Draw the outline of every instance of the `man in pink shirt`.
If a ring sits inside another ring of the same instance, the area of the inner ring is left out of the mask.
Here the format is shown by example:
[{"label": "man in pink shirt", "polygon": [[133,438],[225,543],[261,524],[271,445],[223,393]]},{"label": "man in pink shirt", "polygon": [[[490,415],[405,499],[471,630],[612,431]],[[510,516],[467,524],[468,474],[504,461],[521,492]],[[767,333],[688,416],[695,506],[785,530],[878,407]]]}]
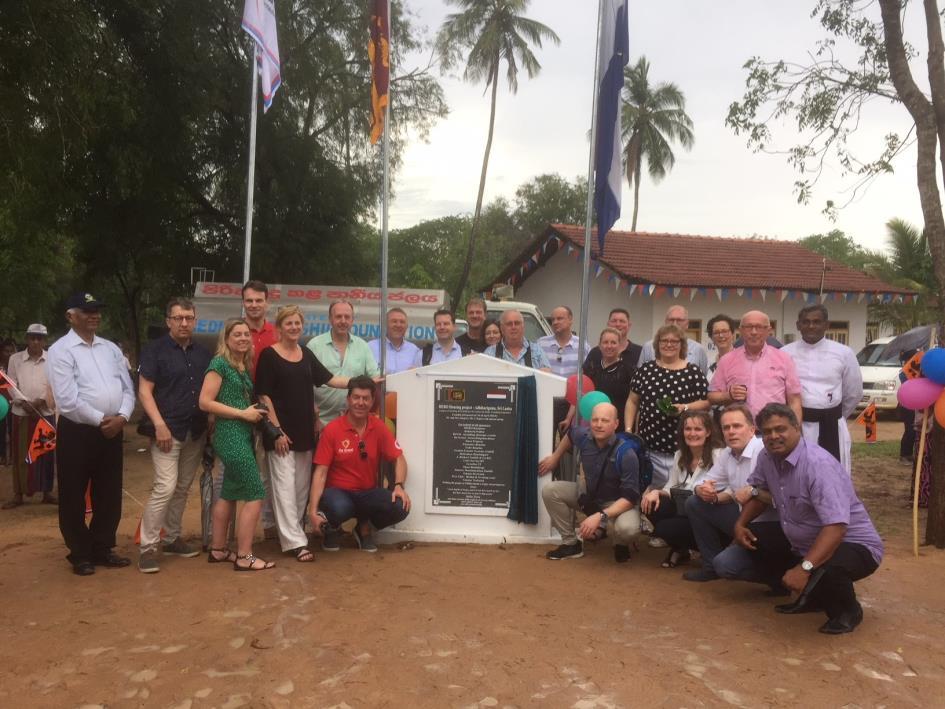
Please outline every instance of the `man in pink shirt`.
[{"label": "man in pink shirt", "polygon": [[722,357],[710,384],[708,398],[713,405],[723,406],[737,402],[745,402],[754,416],[768,403],[787,404],[801,418],[801,387],[792,358],[780,350],[767,344],[766,340],[770,330],[770,320],[764,312],[750,311],[741,317],[740,332],[743,344]]}]

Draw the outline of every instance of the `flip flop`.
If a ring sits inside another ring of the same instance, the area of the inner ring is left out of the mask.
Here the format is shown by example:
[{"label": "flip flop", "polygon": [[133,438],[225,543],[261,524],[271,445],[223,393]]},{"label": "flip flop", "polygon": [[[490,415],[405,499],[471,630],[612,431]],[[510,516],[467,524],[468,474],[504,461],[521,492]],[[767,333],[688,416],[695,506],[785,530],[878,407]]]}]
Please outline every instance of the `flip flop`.
[{"label": "flip flop", "polygon": [[[242,572],[252,572],[268,570],[274,568],[276,563],[259,559],[253,554],[249,554],[247,555],[237,555],[236,560],[233,562],[234,570]],[[239,561],[242,559],[246,560],[249,564],[246,566],[240,566]],[[257,566],[255,565],[257,561],[262,562],[264,566]]]},{"label": "flip flop", "polygon": [[[223,548],[214,548],[210,547],[208,551],[208,563],[236,563],[237,556],[232,550],[225,547]],[[213,554],[216,553],[225,553],[223,557],[218,557]]]},{"label": "flip flop", "polygon": [[293,554],[298,562],[303,563],[310,563],[316,561],[313,553],[307,546],[303,546],[288,551],[289,554]]}]

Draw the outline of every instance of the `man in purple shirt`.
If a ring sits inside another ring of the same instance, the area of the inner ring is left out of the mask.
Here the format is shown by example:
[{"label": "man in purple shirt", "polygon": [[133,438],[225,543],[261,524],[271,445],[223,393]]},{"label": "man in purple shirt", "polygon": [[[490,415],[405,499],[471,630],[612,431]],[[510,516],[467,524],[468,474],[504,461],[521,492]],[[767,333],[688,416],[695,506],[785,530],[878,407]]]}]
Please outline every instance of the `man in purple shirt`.
[{"label": "man in purple shirt", "polygon": [[786,587],[799,594],[795,602],[775,607],[781,613],[826,612],[828,619],[819,629],[824,634],[850,633],[863,619],[862,609],[856,598],[853,582],[872,574],[882,561],[883,545],[865,508],[854,492],[851,479],[837,459],[824,449],[803,439],[798,419],[791,408],[780,404],[768,404],[760,411],[756,419],[766,446],[748,482],[757,489],[769,491],[779,512],[783,535],[750,529],[747,524],[765,510],[766,504],[757,497],[745,504],[734,529],[736,542],[754,553],[770,578],[779,578]]},{"label": "man in purple shirt", "polygon": [[743,344],[725,355],[720,359],[710,384],[708,398],[713,406],[723,406],[733,403],[746,403],[755,417],[766,403],[785,403],[801,418],[801,387],[793,359],[787,354],[767,343],[767,338],[771,328],[768,316],[760,311],[749,311],[742,316],[739,328]]}]

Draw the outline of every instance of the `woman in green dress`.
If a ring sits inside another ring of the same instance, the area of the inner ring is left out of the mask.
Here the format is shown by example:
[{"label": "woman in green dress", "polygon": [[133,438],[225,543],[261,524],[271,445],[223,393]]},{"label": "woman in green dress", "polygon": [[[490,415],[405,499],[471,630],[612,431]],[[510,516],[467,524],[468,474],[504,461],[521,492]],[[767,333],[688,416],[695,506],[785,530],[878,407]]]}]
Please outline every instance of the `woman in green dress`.
[{"label": "woman in green dress", "polygon": [[[212,541],[207,560],[212,563],[232,562],[236,571],[255,571],[273,568],[275,564],[255,557],[252,550],[252,544],[265,493],[255,457],[253,434],[254,426],[264,414],[253,406],[253,386],[249,374],[253,358],[251,333],[247,323],[239,318],[227,321],[221,334],[216,353],[207,370],[199,398],[199,407],[214,416],[213,448],[225,467],[221,496],[214,504],[212,515]],[[226,546],[226,532],[238,501],[244,501],[236,523],[237,554]]]}]

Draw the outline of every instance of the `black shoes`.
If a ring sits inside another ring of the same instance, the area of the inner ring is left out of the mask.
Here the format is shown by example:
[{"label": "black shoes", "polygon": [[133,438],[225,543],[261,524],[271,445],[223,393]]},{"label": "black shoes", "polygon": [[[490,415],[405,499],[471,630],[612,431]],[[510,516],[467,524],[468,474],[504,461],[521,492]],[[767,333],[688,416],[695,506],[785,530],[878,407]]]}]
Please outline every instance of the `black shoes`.
[{"label": "black shoes", "polygon": [[615,544],[613,548],[614,558],[615,562],[620,563],[628,562],[631,558],[630,550],[628,545]]},{"label": "black shoes", "polygon": [[563,544],[554,549],[546,553],[546,558],[550,560],[560,560],[581,558],[584,555],[582,543],[580,541],[567,545]]},{"label": "black shoes", "polygon": [[862,606],[855,602],[855,606],[843,612],[838,616],[829,620],[819,628],[819,632],[830,635],[837,635],[851,632],[862,622],[863,618]]},{"label": "black shoes", "polygon": [[95,574],[95,566],[90,562],[80,562],[73,565],[73,574],[81,576],[89,576]]},{"label": "black shoes", "polygon": [[106,555],[94,558],[92,563],[96,566],[101,566],[109,568],[120,568],[129,566],[131,563],[131,559],[126,557],[119,556],[113,552],[108,552]]},{"label": "black shoes", "polygon": [[775,611],[782,614],[797,614],[819,612],[823,612],[823,608],[817,604],[811,603],[804,599],[799,598],[791,603],[775,605]]}]

